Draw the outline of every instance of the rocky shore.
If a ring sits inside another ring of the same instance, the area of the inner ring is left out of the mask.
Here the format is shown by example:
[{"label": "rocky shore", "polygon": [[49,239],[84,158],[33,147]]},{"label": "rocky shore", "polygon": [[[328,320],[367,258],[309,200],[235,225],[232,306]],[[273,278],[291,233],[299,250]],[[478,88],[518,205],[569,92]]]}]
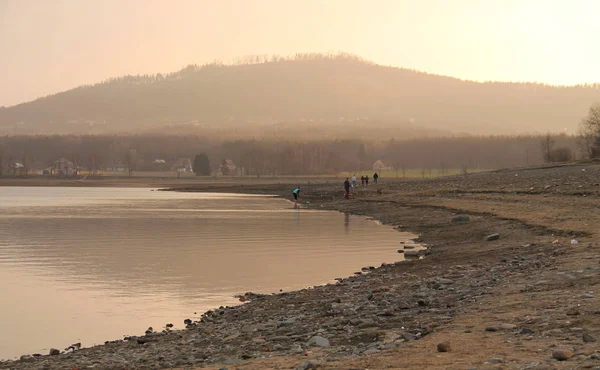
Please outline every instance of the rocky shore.
[{"label": "rocky shore", "polygon": [[[243,294],[240,306],[217,308],[189,321],[185,330],[159,329],[96,347],[61,351],[59,355],[24,356],[18,361],[0,362],[0,369],[150,369],[163,368],[258,369],[277,368],[281,369],[480,368],[550,369],[595,368],[600,366],[600,308],[599,304],[600,262],[597,240],[600,203],[600,167],[592,163],[561,167],[514,170],[418,181],[384,181],[381,185],[357,189],[346,202],[337,183],[302,183],[302,201],[306,207],[338,210],[372,217],[403,230],[419,233],[418,241],[430,246],[426,258],[384,265],[355,276],[338,279],[337,283],[274,295]],[[246,186],[212,184],[181,189],[185,191],[224,191],[288,195],[290,186],[285,184]]]}]

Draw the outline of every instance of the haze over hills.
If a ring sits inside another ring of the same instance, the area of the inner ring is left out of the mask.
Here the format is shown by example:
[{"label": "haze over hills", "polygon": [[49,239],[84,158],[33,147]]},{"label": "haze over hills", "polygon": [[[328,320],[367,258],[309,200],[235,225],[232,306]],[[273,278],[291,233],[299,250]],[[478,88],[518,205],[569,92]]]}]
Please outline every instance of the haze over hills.
[{"label": "haze over hills", "polygon": [[0,108],[0,134],[17,134],[160,132],[179,133],[208,132],[243,136],[262,135],[313,135],[334,137],[356,135],[392,137],[456,134],[505,134],[576,131],[580,119],[585,116],[590,105],[600,101],[600,84],[568,87],[561,87],[524,83],[479,83],[371,63],[354,56],[342,54],[336,56],[305,54],[290,59],[276,58],[258,58],[236,65],[213,64],[202,66],[189,66],[177,72],[166,75],[120,77],[90,86],[84,86],[11,107]]}]

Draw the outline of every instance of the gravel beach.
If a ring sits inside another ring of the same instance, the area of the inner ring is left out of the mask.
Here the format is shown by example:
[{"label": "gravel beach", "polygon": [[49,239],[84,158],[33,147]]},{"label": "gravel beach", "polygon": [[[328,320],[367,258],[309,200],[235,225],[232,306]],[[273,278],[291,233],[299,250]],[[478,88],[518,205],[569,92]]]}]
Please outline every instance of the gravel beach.
[{"label": "gravel beach", "polygon": [[[333,210],[371,217],[400,230],[418,233],[417,248],[398,243],[398,252],[417,255],[402,262],[378,266],[356,266],[357,273],[350,277],[336,277],[337,283],[273,295],[241,294],[239,306],[216,308],[198,317],[190,317],[185,330],[157,328],[91,348],[67,349],[69,343],[55,343],[58,354],[24,355],[17,361],[0,362],[0,369],[154,369],[158,368],[259,369],[391,369],[500,368],[514,369],[595,368],[600,366],[600,309],[599,305],[600,261],[597,226],[600,220],[600,166],[594,162],[574,165],[508,170],[424,180],[380,179],[381,184],[353,189],[350,200],[344,200],[341,180],[302,181],[301,204],[308,208]],[[173,188],[179,191],[208,191],[271,194],[291,198],[291,184],[210,184]]]}]

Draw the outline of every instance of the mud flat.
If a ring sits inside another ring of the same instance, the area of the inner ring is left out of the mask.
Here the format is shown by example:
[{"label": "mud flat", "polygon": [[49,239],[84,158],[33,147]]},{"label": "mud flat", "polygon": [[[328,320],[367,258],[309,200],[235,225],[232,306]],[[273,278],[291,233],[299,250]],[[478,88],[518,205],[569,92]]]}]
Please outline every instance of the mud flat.
[{"label": "mud flat", "polygon": [[[600,167],[593,163],[557,167],[520,169],[419,181],[384,181],[380,185],[356,189],[349,201],[344,201],[340,183],[302,183],[302,202],[307,207],[336,210],[373,217],[400,230],[420,233],[419,241],[430,245],[430,254],[424,259],[381,266],[362,274],[339,279],[337,283],[294,292],[272,295],[245,294],[243,305],[216,309],[191,322],[187,330],[150,333],[56,356],[23,357],[20,361],[0,363],[0,368],[26,369],[221,368],[235,369],[296,368],[306,369],[397,368],[596,368],[600,362],[600,312],[599,308],[600,258],[597,226],[600,220]],[[289,185],[269,184],[257,185],[211,184],[186,187],[184,191],[224,191],[290,195]]]}]

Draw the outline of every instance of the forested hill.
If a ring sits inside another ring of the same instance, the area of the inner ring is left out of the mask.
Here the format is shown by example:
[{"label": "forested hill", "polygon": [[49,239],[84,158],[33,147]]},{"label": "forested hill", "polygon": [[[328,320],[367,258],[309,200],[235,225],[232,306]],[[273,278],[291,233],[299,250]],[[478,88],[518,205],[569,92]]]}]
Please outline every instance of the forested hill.
[{"label": "forested hill", "polygon": [[568,130],[574,132],[580,119],[585,116],[590,105],[600,101],[600,85],[568,87],[556,87],[537,84],[507,83],[478,83],[402,69],[377,65],[352,56],[301,55],[290,59],[271,59],[236,65],[213,64],[202,66],[190,66],[169,75],[121,77],[91,86],[84,86],[26,103],[0,109],[0,134],[50,133],[141,132],[162,127],[196,126],[201,127],[211,126],[244,130],[256,125],[274,125],[280,122],[297,122],[294,127],[309,121],[313,126],[344,122],[378,122],[432,132],[442,130],[457,133],[525,133]]}]

